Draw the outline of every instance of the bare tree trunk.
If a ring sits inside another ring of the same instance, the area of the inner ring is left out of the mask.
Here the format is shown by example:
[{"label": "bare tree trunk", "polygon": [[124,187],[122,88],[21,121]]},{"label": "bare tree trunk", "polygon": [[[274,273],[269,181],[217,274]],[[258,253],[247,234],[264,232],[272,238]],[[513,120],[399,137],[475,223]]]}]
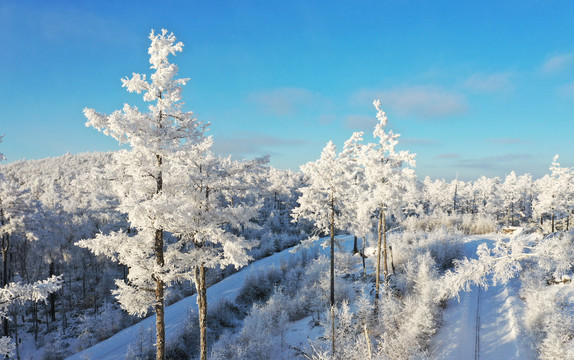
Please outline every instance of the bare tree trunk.
[{"label": "bare tree trunk", "polygon": [[366,243],[366,239],[364,236],[363,239],[361,254],[363,267],[363,276],[366,276],[366,264],[365,260],[366,258],[365,251]]},{"label": "bare tree trunk", "polygon": [[385,286],[389,285],[388,284],[388,271],[387,256],[388,258],[387,251],[387,247],[386,226],[386,221],[385,214],[383,211],[382,219],[383,235],[382,233],[383,239],[383,248],[384,266],[384,270]]},{"label": "bare tree trunk", "polygon": [[165,337],[164,304],[164,282],[160,280],[156,280],[156,288],[155,292],[156,302],[155,308],[156,316],[156,328],[157,332],[156,345],[156,360],[165,360]]},{"label": "bare tree trunk", "polygon": [[332,350],[331,359],[335,359],[335,351],[336,349],[335,344],[336,340],[335,331],[335,317],[334,306],[331,306],[331,321],[332,341]]},{"label": "bare tree trunk", "polygon": [[[156,342],[156,360],[165,360],[165,342],[164,297],[164,290],[165,284],[163,280],[154,276],[155,284],[156,284],[155,295],[156,305],[155,303],[157,337]],[[164,267],[164,238],[163,229],[156,229],[154,237],[154,250],[157,266]],[[162,163],[162,159],[160,155],[156,155],[158,168],[160,169],[156,180],[156,194],[160,194],[163,187],[163,180],[161,168]]]},{"label": "bare tree trunk", "polygon": [[[9,234],[2,235],[2,242],[1,247],[3,266],[2,287],[4,287],[8,284],[9,280],[8,271],[8,252],[10,245],[10,238]],[[3,326],[4,336],[9,336],[9,328],[8,319],[4,316],[3,322]],[[4,226],[4,220],[2,216],[2,223]]]},{"label": "bare tree trunk", "polygon": [[[55,292],[54,292],[49,295],[50,310],[50,314],[52,322],[56,322],[56,316],[55,305],[56,297]],[[49,274],[51,278],[54,274],[55,274],[53,261],[50,261],[49,268]]]},{"label": "bare tree trunk", "polygon": [[395,275],[395,269],[393,256],[392,247],[393,246],[389,246],[389,251],[391,259],[391,267],[393,275]]},{"label": "bare tree trunk", "polygon": [[335,322],[334,315],[335,297],[334,288],[335,284],[334,277],[335,279],[334,266],[334,238],[334,234],[335,230],[334,225],[335,214],[334,199],[335,198],[331,197],[331,203],[330,226],[330,282],[330,302],[332,317],[332,355],[334,359],[335,353],[335,343],[334,322]]},{"label": "bare tree trunk", "polygon": [[353,254],[355,254],[359,252],[358,247],[357,240],[357,236],[354,236],[354,243],[353,250]]},{"label": "bare tree trunk", "polygon": [[553,211],[551,219],[552,229],[552,233],[556,232],[555,231],[555,215]]},{"label": "bare tree trunk", "polygon": [[380,292],[380,276],[381,268],[382,236],[382,231],[383,213],[381,208],[379,212],[378,232],[377,255],[376,273],[375,296],[375,310],[377,309]]},{"label": "bare tree trunk", "polygon": [[330,305],[333,306],[335,305],[334,286],[334,236],[334,218],[335,214],[334,203],[334,199],[331,199],[331,203],[330,226]]},{"label": "bare tree trunk", "polygon": [[199,312],[200,338],[200,360],[207,360],[207,305],[206,290],[207,288],[206,283],[205,268],[203,263],[196,268],[195,278],[195,282],[197,289],[197,300]]}]

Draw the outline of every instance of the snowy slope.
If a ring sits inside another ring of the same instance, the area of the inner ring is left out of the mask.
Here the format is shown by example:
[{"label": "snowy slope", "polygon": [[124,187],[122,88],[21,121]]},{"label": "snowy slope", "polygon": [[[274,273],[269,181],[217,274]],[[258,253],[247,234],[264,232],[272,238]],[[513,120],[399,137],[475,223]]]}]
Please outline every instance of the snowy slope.
[{"label": "snowy slope", "polygon": [[[97,344],[92,347],[68,357],[69,360],[84,360],[88,359],[109,360],[117,360],[124,359],[128,351],[130,344],[136,340],[144,330],[151,329],[155,335],[155,315],[147,318],[136,324]],[[290,253],[290,248],[257,261],[208,288],[207,292],[208,304],[214,304],[223,298],[235,299],[245,280],[251,272],[256,272],[266,267],[280,264],[296,254]],[[190,308],[197,308],[197,295],[192,295],[166,308],[165,316],[166,330],[166,344],[183,330]],[[352,241],[345,241],[345,247],[352,246]],[[314,246],[318,246],[323,241],[317,241]],[[347,240],[353,237],[341,237]]]},{"label": "snowy slope", "polygon": [[[518,285],[515,280],[507,284],[490,287],[486,291],[474,286],[471,291],[460,294],[460,302],[456,299],[449,300],[443,316],[443,323],[433,340],[431,347],[433,356],[445,360],[472,359],[492,360],[505,359],[532,359],[532,352],[521,336],[519,321],[522,304],[518,296]],[[481,242],[493,242],[493,240],[470,237],[465,247],[465,256],[476,258],[476,249]]]}]

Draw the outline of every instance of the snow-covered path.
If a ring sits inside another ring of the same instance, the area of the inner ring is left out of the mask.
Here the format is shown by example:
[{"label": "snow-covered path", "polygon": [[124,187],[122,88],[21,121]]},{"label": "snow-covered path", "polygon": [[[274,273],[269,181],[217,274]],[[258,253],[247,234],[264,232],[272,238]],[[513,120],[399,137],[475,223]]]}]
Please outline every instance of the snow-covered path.
[{"label": "snow-covered path", "polygon": [[[443,315],[443,322],[431,344],[431,350],[434,358],[449,360],[471,359],[491,360],[529,359],[533,358],[532,353],[520,333],[519,318],[521,310],[521,302],[517,295],[518,289],[518,284],[512,281],[508,284],[490,287],[486,290],[474,286],[470,292],[460,293],[460,302],[456,299],[449,300]],[[495,240],[471,237],[465,245],[465,257],[476,257],[476,247],[483,242],[491,242]]]}]

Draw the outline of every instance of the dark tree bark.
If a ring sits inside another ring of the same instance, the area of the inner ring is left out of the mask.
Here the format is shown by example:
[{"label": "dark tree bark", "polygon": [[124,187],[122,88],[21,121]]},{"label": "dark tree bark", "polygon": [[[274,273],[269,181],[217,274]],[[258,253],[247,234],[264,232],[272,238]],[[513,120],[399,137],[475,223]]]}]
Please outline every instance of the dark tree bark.
[{"label": "dark tree bark", "polygon": [[[51,322],[55,322],[56,320],[56,311],[55,307],[56,297],[55,292],[54,292],[49,295],[50,311]],[[55,275],[54,267],[54,263],[52,260],[49,265],[49,274],[51,278],[54,274]]]},{"label": "dark tree bark", "polygon": [[197,289],[197,300],[199,312],[200,338],[200,360],[207,360],[207,301],[206,292],[207,288],[206,283],[205,268],[203,263],[196,268],[195,278],[195,282]]},{"label": "dark tree bark", "polygon": [[381,211],[379,212],[378,231],[377,254],[376,274],[375,295],[375,310],[378,305],[378,300],[380,296],[380,280],[381,264],[382,242],[382,234],[383,212]]},{"label": "dark tree bark", "polygon": [[332,355],[334,359],[335,353],[335,320],[334,316],[335,296],[334,290],[335,284],[334,261],[335,261],[334,254],[334,248],[335,244],[334,240],[335,234],[335,229],[334,225],[335,217],[335,212],[334,199],[335,198],[331,197],[331,201],[330,224],[330,300],[332,319]]},{"label": "dark tree bark", "polygon": [[[156,346],[156,360],[165,360],[165,338],[164,289],[165,285],[164,281],[154,277],[156,287],[155,290],[155,298],[156,302],[155,306],[156,318],[156,329],[157,333]],[[154,252],[156,260],[156,264],[162,268],[164,265],[164,238],[163,229],[156,229],[154,237]],[[160,169],[156,179],[156,194],[160,194],[163,187],[163,175],[161,170],[162,158],[160,155],[156,155],[158,168]]]}]

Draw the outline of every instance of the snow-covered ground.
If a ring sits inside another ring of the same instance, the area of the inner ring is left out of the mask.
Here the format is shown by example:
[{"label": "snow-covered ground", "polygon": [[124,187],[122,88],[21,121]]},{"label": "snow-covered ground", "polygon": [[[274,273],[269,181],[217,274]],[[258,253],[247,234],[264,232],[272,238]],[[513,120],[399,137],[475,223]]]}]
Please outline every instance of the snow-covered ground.
[{"label": "snow-covered ground", "polygon": [[[155,333],[155,314],[105,340],[85,350],[68,357],[67,360],[84,360],[88,359],[109,360],[117,360],[124,359],[130,347],[142,334],[150,329]],[[214,304],[223,299],[228,298],[234,300],[237,296],[243,284],[250,273],[260,271],[265,268],[274,265],[279,266],[282,262],[286,262],[291,257],[297,255],[290,252],[291,248],[254,262],[246,267],[208,288],[207,292],[208,304]],[[182,332],[190,309],[197,309],[197,295],[192,295],[166,308],[165,316],[166,332],[166,342],[168,343]],[[302,335],[306,340],[305,335],[297,331],[293,332],[299,336],[289,336],[287,341],[300,344]],[[352,236],[339,237],[339,241],[344,240],[341,245],[346,249],[352,246]],[[317,241],[314,246],[318,246],[323,241]]]},{"label": "snow-covered ground", "polygon": [[[471,291],[460,293],[460,300],[454,299],[449,301],[443,315],[442,326],[431,341],[431,354],[433,358],[449,360],[462,359],[531,359],[533,352],[520,332],[520,319],[524,304],[517,296],[519,283],[516,279],[507,284],[490,287],[486,290],[473,287]],[[137,324],[120,332],[112,337],[68,358],[72,360],[77,359],[123,359],[128,352],[130,344],[134,344],[144,331],[155,332],[155,316],[151,316]],[[235,299],[244,282],[250,273],[260,271],[269,266],[278,265],[295,255],[286,250],[257,261],[209,288],[208,293],[208,301],[212,305],[225,298]],[[281,355],[296,356],[311,341],[321,335],[320,329],[312,326],[310,317],[288,324],[282,343]],[[190,308],[197,308],[196,296],[191,296],[166,308],[166,337],[168,342],[183,330]],[[493,243],[493,239],[474,236],[468,237],[465,246],[465,256],[476,257],[476,250],[479,244],[484,242]],[[346,248],[352,247],[352,237],[346,237],[342,245]]]},{"label": "snow-covered ground", "polygon": [[[464,292],[460,294],[460,301],[456,299],[449,300],[443,315],[443,322],[431,345],[432,353],[434,358],[448,360],[471,359],[491,360],[510,359],[532,359],[532,351],[521,334],[519,322],[523,308],[522,302],[518,297],[518,282],[514,280],[507,284],[490,287],[486,290],[473,286],[471,292]],[[478,245],[483,242],[492,243],[494,240],[475,237],[469,237],[465,247],[465,256],[475,258]]]}]

